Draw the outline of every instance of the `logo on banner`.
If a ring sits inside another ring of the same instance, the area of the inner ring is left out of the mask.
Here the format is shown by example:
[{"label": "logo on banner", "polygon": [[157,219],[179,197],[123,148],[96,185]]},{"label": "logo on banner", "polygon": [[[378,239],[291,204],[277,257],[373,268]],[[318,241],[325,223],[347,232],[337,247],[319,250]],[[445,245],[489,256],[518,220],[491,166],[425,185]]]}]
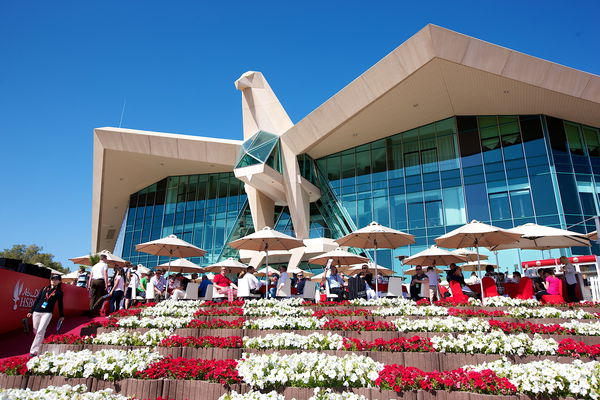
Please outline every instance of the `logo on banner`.
[{"label": "logo on banner", "polygon": [[25,288],[24,282],[18,280],[15,285],[13,292],[13,310],[17,310],[18,307],[25,308],[31,308],[37,297],[39,293],[39,289],[37,289],[33,292],[30,291],[29,288]]}]

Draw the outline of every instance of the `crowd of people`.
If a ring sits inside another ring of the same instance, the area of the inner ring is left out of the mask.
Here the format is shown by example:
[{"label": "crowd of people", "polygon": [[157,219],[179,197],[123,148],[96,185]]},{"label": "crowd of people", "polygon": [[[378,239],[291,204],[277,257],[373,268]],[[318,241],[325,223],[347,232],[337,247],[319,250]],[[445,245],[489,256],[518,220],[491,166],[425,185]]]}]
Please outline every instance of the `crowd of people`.
[{"label": "crowd of people", "polygon": [[[302,270],[290,275],[285,266],[280,266],[278,271],[270,274],[267,281],[256,277],[256,270],[251,266],[239,274],[233,274],[229,268],[223,266],[219,273],[213,276],[193,274],[189,278],[180,273],[172,273],[167,277],[163,269],[140,273],[137,266],[127,263],[123,268],[117,267],[109,280],[109,269],[105,255],[101,255],[100,261],[92,267],[89,274],[82,266],[76,285],[90,289],[90,309],[93,314],[97,314],[104,301],[108,301],[108,313],[129,307],[140,299],[152,298],[158,301],[168,298],[178,300],[185,299],[187,285],[191,282],[198,283],[198,298],[205,298],[208,286],[212,284],[219,298],[233,300],[238,297],[238,284],[243,281],[248,289],[249,297],[285,298],[294,295],[302,295],[309,280]],[[376,298],[375,279],[367,264],[363,264],[355,277],[344,276],[335,265],[327,267],[319,286],[327,291],[334,301],[341,301],[350,297]],[[426,298],[433,302],[444,298],[440,289],[442,281],[437,269],[432,266],[425,267],[417,265],[408,287],[408,297],[415,300]],[[460,287],[464,295],[475,298],[482,298],[478,290],[473,290],[473,286],[479,285],[479,279],[474,271],[466,280],[460,266],[451,263],[445,277],[448,283],[455,281]],[[553,268],[538,270],[538,276],[533,277],[534,292],[538,299],[545,295],[554,295],[559,294],[560,279],[555,277]],[[499,295],[504,295],[506,283],[518,283],[521,279],[521,274],[515,270],[510,277],[502,272],[496,272],[493,266],[487,265],[484,277],[491,277],[494,281]],[[565,257],[563,271],[567,286],[567,296],[570,301],[578,301],[576,291],[575,267]],[[146,291],[148,282],[152,282],[154,293],[147,296]],[[383,277],[378,277],[378,282],[382,282]]]}]

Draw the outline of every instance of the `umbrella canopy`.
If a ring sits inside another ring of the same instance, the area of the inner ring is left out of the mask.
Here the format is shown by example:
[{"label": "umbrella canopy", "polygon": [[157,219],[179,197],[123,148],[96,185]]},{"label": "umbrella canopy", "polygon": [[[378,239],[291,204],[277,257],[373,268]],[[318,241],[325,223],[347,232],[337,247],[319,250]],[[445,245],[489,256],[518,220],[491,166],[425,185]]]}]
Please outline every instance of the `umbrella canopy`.
[{"label": "umbrella canopy", "polygon": [[77,281],[79,277],[79,272],[80,271],[76,270],[62,276],[62,281],[65,282],[70,282]]},{"label": "umbrella canopy", "polygon": [[[113,254],[107,250],[103,250],[97,254],[98,256],[103,255],[107,255],[107,263],[109,267],[120,267],[125,265],[126,261],[123,259]],[[76,264],[91,266],[90,255],[81,256],[69,259],[71,261]]]},{"label": "umbrella canopy", "polygon": [[[469,249],[463,248],[462,248],[454,250],[450,253],[456,254],[463,257],[467,261],[476,261],[477,259],[477,252]],[[486,260],[489,258],[488,256],[483,254],[479,254],[479,259],[482,260]]]},{"label": "umbrella canopy", "polygon": [[580,233],[551,227],[544,226],[532,223],[528,223],[507,230],[513,233],[523,235],[517,242],[501,244],[490,248],[493,250],[497,250],[517,248],[522,249],[545,250],[561,248],[566,248],[576,246],[591,246],[589,238]]},{"label": "umbrella canopy", "polygon": [[158,267],[163,268],[170,268],[170,272],[193,273],[203,273],[205,269],[201,267],[184,258],[180,258],[169,263],[165,263],[158,266]]},{"label": "umbrella canopy", "polygon": [[141,275],[142,274],[149,274],[151,270],[143,265],[142,264],[138,264],[137,267],[137,273]]},{"label": "umbrella canopy", "polygon": [[[404,274],[409,276],[416,275],[417,272],[416,267],[404,271]],[[436,267],[434,267],[434,271],[439,274],[440,273],[447,272],[447,270],[440,269]],[[423,273],[427,273],[426,268],[423,268],[422,271]]]},{"label": "umbrella canopy", "polygon": [[[377,249],[384,248],[394,249],[400,247],[415,243],[414,236],[388,227],[383,226],[374,221],[367,226],[357,230],[335,241],[341,245],[361,248],[366,249],[375,249],[375,269],[376,275],[378,274],[377,255]],[[378,282],[376,279],[375,284],[375,292],[378,293]]]},{"label": "umbrella canopy", "polygon": [[466,258],[446,250],[439,248],[436,246],[431,246],[431,247],[403,260],[403,264],[414,265],[424,265],[428,266],[443,265],[448,265],[452,263],[458,263],[466,261]]},{"label": "umbrella canopy", "polygon": [[229,246],[238,249],[259,251],[284,250],[289,250],[304,246],[303,241],[277,231],[269,227],[266,227],[261,230],[229,243]]},{"label": "umbrella canopy", "polygon": [[469,223],[462,226],[435,239],[437,245],[443,247],[456,249],[466,247],[487,247],[491,248],[498,245],[516,242],[522,235],[474,220]]},{"label": "umbrella canopy", "polygon": [[388,248],[393,249],[415,243],[414,236],[388,227],[383,226],[376,222],[372,222],[367,226],[357,230],[335,241],[341,246],[355,247],[365,249],[371,249]]},{"label": "umbrella canopy", "polygon": [[[277,231],[267,226],[260,230],[235,241],[229,243],[229,246],[237,249],[241,249],[259,251],[265,251],[265,263],[267,269],[268,267],[268,252],[272,250],[289,250],[305,246],[304,245],[303,241]],[[269,293],[269,280],[267,280],[267,296]]]},{"label": "umbrella canopy", "polygon": [[205,255],[206,251],[173,235],[166,236],[167,237],[135,245],[136,251],[137,251],[159,256],[175,257],[179,258],[192,257],[201,257]]},{"label": "umbrella canopy", "polygon": [[231,269],[232,273],[245,271],[248,265],[242,263],[231,257],[223,261],[204,267],[204,272],[214,272],[219,273],[221,268],[224,267]]},{"label": "umbrella canopy", "polygon": [[[345,267],[341,267],[340,270],[345,274],[352,276],[358,274],[361,270],[363,264],[358,264]],[[386,276],[391,276],[395,274],[395,271],[392,270],[383,266],[378,266],[377,271],[379,275]],[[375,268],[369,265],[369,271],[373,271]]]},{"label": "umbrella canopy", "polygon": [[460,265],[461,269],[465,271],[476,271],[485,270],[488,266],[492,266],[495,270],[498,266],[494,264],[489,263],[485,261],[478,263],[477,261],[473,261]]},{"label": "umbrella canopy", "polygon": [[265,273],[267,270],[269,275],[276,274],[280,275],[278,270],[271,267],[265,267],[261,269],[257,271],[256,270],[255,276],[265,276]]},{"label": "umbrella canopy", "polygon": [[333,265],[339,266],[340,265],[351,265],[361,263],[366,263],[370,260],[368,258],[337,248],[338,249],[328,252],[324,253],[318,256],[312,258],[307,261],[311,264],[320,265],[326,265],[330,259],[333,259]]}]

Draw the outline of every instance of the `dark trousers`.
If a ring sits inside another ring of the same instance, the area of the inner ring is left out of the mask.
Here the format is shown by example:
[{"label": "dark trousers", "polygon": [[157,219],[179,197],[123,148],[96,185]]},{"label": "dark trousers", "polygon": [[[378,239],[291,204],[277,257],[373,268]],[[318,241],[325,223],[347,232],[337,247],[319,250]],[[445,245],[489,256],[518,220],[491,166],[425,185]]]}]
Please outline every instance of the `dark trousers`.
[{"label": "dark trousers", "polygon": [[112,294],[110,300],[110,312],[118,311],[120,308],[121,300],[123,299],[124,293],[122,290],[114,290]]},{"label": "dark trousers", "polygon": [[337,296],[337,298],[333,298],[333,300],[338,302],[346,299],[346,295],[347,293],[344,289],[340,287],[335,287],[337,288],[331,288],[330,291],[331,294],[336,294]]},{"label": "dark trousers", "polygon": [[421,289],[420,285],[412,285],[414,286],[410,286],[410,293],[411,299],[418,301],[422,298],[419,295],[421,291]]},{"label": "dark trousers", "polygon": [[542,301],[541,300],[544,295],[549,295],[549,294],[546,290],[543,290],[536,292],[535,295],[538,301]]},{"label": "dark trousers", "polygon": [[571,302],[577,302],[579,301],[577,296],[576,291],[577,284],[567,284],[567,293],[568,301]]},{"label": "dark trousers", "polygon": [[100,298],[107,294],[106,290],[105,283],[104,279],[92,279],[90,287],[90,310],[93,311],[100,308],[101,306]]}]

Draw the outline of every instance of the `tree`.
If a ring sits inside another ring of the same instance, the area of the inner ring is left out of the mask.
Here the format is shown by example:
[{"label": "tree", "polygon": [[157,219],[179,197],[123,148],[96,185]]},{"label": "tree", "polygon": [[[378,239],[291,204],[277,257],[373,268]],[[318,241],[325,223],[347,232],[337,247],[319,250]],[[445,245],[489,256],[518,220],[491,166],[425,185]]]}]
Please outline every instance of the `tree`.
[{"label": "tree", "polygon": [[0,258],[9,258],[22,260],[22,262],[32,264],[41,263],[48,267],[64,273],[69,272],[69,269],[63,267],[61,263],[53,260],[54,255],[50,253],[43,253],[43,247],[35,245],[16,244],[9,249],[4,249],[4,251],[0,251]]}]

